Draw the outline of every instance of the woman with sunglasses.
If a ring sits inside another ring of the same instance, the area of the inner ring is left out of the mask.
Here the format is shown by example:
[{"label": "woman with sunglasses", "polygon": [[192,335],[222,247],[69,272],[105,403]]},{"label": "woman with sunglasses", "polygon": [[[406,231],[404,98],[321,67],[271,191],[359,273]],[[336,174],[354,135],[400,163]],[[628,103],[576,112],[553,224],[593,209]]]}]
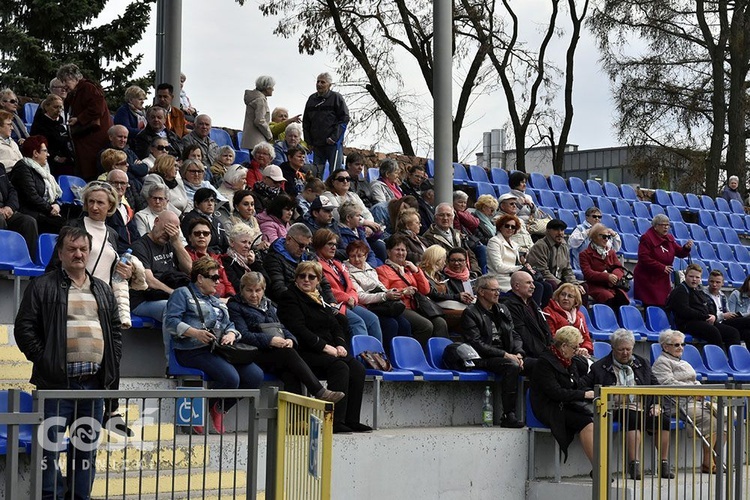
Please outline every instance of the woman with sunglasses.
[{"label": "woman with sunglasses", "polygon": [[[582,251],[589,247],[591,240],[589,234],[592,226],[602,221],[602,212],[598,207],[592,206],[587,209],[585,213],[585,220],[580,224],[575,227],[568,239],[568,244],[570,248],[571,259],[571,263],[579,263],[579,256]],[[622,243],[620,236],[615,231],[615,235],[611,242],[612,248],[617,252],[621,249]]]},{"label": "woman with sunglasses", "polygon": [[327,380],[328,390],[346,393],[346,396],[334,405],[333,433],[367,432],[373,429],[359,422],[365,376],[365,366],[350,355],[347,349],[347,336],[337,316],[337,311],[323,300],[317,287],[323,278],[323,272],[320,262],[304,261],[297,265],[293,284],[283,293],[279,302],[279,310],[283,312],[280,320],[299,341],[299,351],[302,358],[318,377]]},{"label": "woman with sunglasses", "polygon": [[149,170],[153,168],[157,159],[165,155],[169,155],[170,146],[167,139],[159,136],[156,136],[151,142],[149,149],[149,155],[141,161],[148,166]]},{"label": "woman with sunglasses", "polygon": [[588,236],[591,242],[588,248],[579,255],[580,264],[584,279],[588,287],[588,293],[593,299],[594,303],[605,304],[616,310],[621,306],[629,304],[629,299],[625,290],[616,286],[618,282],[625,274],[624,268],[615,251],[611,246],[616,233],[602,224],[598,223],[592,226]]},{"label": "woman with sunglasses", "polygon": [[212,235],[211,224],[207,221],[200,218],[196,218],[191,221],[188,227],[187,236],[188,244],[185,248],[194,263],[200,258],[208,256],[217,262],[219,266],[217,271],[220,278],[216,285],[215,296],[222,299],[227,299],[236,294],[235,289],[230,281],[224,268],[220,255],[209,250],[209,243]]},{"label": "woman with sunglasses", "polygon": [[23,120],[18,114],[19,102],[15,93],[9,88],[0,90],[0,109],[4,110],[13,115],[12,122],[12,129],[11,138],[19,144],[20,147],[30,134],[29,134]]},{"label": "woman with sunglasses", "polygon": [[374,222],[374,218],[368,207],[364,203],[358,194],[350,189],[352,185],[352,180],[351,175],[347,169],[337,167],[325,181],[326,190],[322,195],[328,197],[334,207],[334,218],[340,221],[340,217],[337,208],[342,205],[347,201],[355,203],[359,206],[362,212],[362,226],[369,229],[368,236],[374,231],[379,231],[383,229],[378,224]]},{"label": "woman with sunglasses", "polygon": [[[215,342],[231,345],[242,337],[230,318],[226,305],[216,297],[217,285],[221,279],[219,272],[219,264],[207,255],[193,262],[189,286],[177,288],[171,295],[165,309],[163,325],[164,333],[169,336],[176,359],[180,365],[201,370],[209,376],[215,389],[257,389],[263,381],[263,372],[255,363],[245,364],[232,364],[220,356],[212,352],[211,344]],[[211,421],[217,433],[224,433],[223,416],[236,403],[235,399],[210,398],[209,403]],[[193,427],[194,432],[203,433],[203,427]]]}]

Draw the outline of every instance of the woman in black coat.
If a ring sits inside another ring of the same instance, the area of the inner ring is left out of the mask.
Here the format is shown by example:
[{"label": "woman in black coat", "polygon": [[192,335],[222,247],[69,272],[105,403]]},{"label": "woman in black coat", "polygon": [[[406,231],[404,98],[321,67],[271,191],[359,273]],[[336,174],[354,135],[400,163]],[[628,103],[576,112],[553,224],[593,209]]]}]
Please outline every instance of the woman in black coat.
[{"label": "woman in black coat", "polygon": [[31,134],[44,136],[47,140],[49,153],[48,164],[53,175],[72,175],[74,171],[74,162],[72,145],[67,128],[62,116],[63,106],[63,98],[51,93],[40,105],[41,110],[35,114],[31,129]]},{"label": "woman in black coat", "polygon": [[298,339],[300,355],[317,376],[328,381],[328,390],[345,392],[346,397],[335,404],[333,428],[333,433],[352,432],[367,432],[373,429],[359,422],[365,375],[364,365],[352,357],[346,349],[347,341],[334,309],[323,300],[317,288],[323,274],[321,264],[313,261],[302,261],[295,270],[295,281],[280,298],[279,309],[283,311],[282,322]]},{"label": "woman in black coat", "polygon": [[594,399],[594,390],[586,390],[578,383],[581,372],[585,373],[585,368],[574,359],[578,348],[584,339],[575,327],[569,326],[559,329],[554,337],[553,344],[539,356],[532,373],[530,391],[531,405],[535,415],[541,422],[550,427],[553,435],[560,446],[566,461],[568,448],[575,435],[579,435],[584,452],[593,465],[593,414],[585,403]]}]

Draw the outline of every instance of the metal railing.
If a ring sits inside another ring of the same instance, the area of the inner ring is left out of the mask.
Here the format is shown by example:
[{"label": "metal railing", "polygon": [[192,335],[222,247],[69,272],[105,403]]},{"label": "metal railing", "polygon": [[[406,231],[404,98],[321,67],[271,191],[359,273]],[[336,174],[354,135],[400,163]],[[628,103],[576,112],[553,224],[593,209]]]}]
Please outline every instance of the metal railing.
[{"label": "metal railing", "polygon": [[326,402],[286,392],[280,392],[278,398],[277,462],[275,484],[278,499],[313,500],[329,500],[331,495],[332,442],[333,404]]},{"label": "metal railing", "polygon": [[594,421],[594,478],[593,499],[720,499],[733,500],[750,498],[750,485],[747,472],[748,427],[747,415],[749,390],[736,386],[716,386],[705,385],[689,387],[642,386],[632,387],[612,386],[595,388]]},{"label": "metal railing", "polygon": [[[31,395],[31,408],[23,403],[21,390],[8,390],[8,413],[0,413],[0,425],[6,426],[7,449],[6,453],[5,498],[41,499],[44,476],[53,483],[55,492],[76,486],[76,475],[93,473],[92,498],[136,497],[141,498],[204,498],[209,495],[224,498],[255,498],[258,490],[259,438],[261,423],[266,421],[268,436],[266,448],[266,498],[275,498],[276,456],[276,407],[262,405],[259,390],[208,390],[193,388],[170,390],[91,391],[86,390],[36,391]],[[134,435],[127,437],[111,427],[101,427],[101,408],[107,408],[112,401],[119,401],[119,411]],[[225,409],[238,402],[224,417],[227,433],[209,435],[210,421],[208,399],[221,402]],[[276,388],[270,388],[270,402],[276,402]],[[85,417],[95,402],[95,418]],[[63,476],[46,473],[58,466]],[[72,469],[67,462],[78,464]]]}]

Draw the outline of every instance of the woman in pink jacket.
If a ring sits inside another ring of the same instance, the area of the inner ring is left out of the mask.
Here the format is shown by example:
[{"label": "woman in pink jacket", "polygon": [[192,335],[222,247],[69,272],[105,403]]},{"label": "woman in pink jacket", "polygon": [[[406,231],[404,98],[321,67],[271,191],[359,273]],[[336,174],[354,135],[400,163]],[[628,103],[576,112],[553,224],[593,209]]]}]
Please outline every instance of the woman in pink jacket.
[{"label": "woman in pink jacket", "polygon": [[265,210],[257,215],[257,218],[264,240],[272,244],[276,239],[286,237],[287,231],[290,225],[290,221],[294,212],[297,203],[291,198],[284,194],[280,194],[273,199]]}]

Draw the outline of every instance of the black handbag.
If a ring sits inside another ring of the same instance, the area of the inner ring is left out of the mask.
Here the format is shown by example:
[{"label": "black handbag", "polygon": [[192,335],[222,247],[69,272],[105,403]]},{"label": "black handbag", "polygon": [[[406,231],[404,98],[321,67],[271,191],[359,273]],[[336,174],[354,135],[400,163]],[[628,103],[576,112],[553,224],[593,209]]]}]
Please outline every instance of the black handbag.
[{"label": "black handbag", "polygon": [[[416,291],[413,297],[416,304],[416,310],[418,313],[426,318],[431,319],[444,316],[444,312],[442,308],[428,297]],[[409,286],[413,286],[397,269],[392,267],[396,272],[402,281],[403,281]]]},{"label": "black handbag", "polygon": [[623,277],[619,278],[612,287],[615,288],[620,289],[626,292],[630,290],[631,286],[631,282],[633,278],[632,272],[623,266],[613,266],[610,271],[617,269],[621,269],[624,273]]},{"label": "black handbag", "polygon": [[268,322],[266,323],[259,323],[259,327],[264,334],[270,335],[273,337],[286,338],[283,324],[276,322]]},{"label": "black handbag", "polygon": [[[217,340],[213,340],[210,345],[210,352],[223,358],[228,362],[232,364],[236,364],[240,365],[253,363],[257,357],[259,349],[255,346],[243,343],[234,342],[233,344],[222,344]],[[218,337],[213,329],[206,327],[204,318],[199,300],[192,288],[188,286],[188,288],[195,301],[198,314],[200,320],[203,328]]]},{"label": "black handbag", "polygon": [[387,301],[367,305],[367,309],[379,316],[393,318],[400,316],[406,310],[405,304],[400,300],[385,300]]}]

